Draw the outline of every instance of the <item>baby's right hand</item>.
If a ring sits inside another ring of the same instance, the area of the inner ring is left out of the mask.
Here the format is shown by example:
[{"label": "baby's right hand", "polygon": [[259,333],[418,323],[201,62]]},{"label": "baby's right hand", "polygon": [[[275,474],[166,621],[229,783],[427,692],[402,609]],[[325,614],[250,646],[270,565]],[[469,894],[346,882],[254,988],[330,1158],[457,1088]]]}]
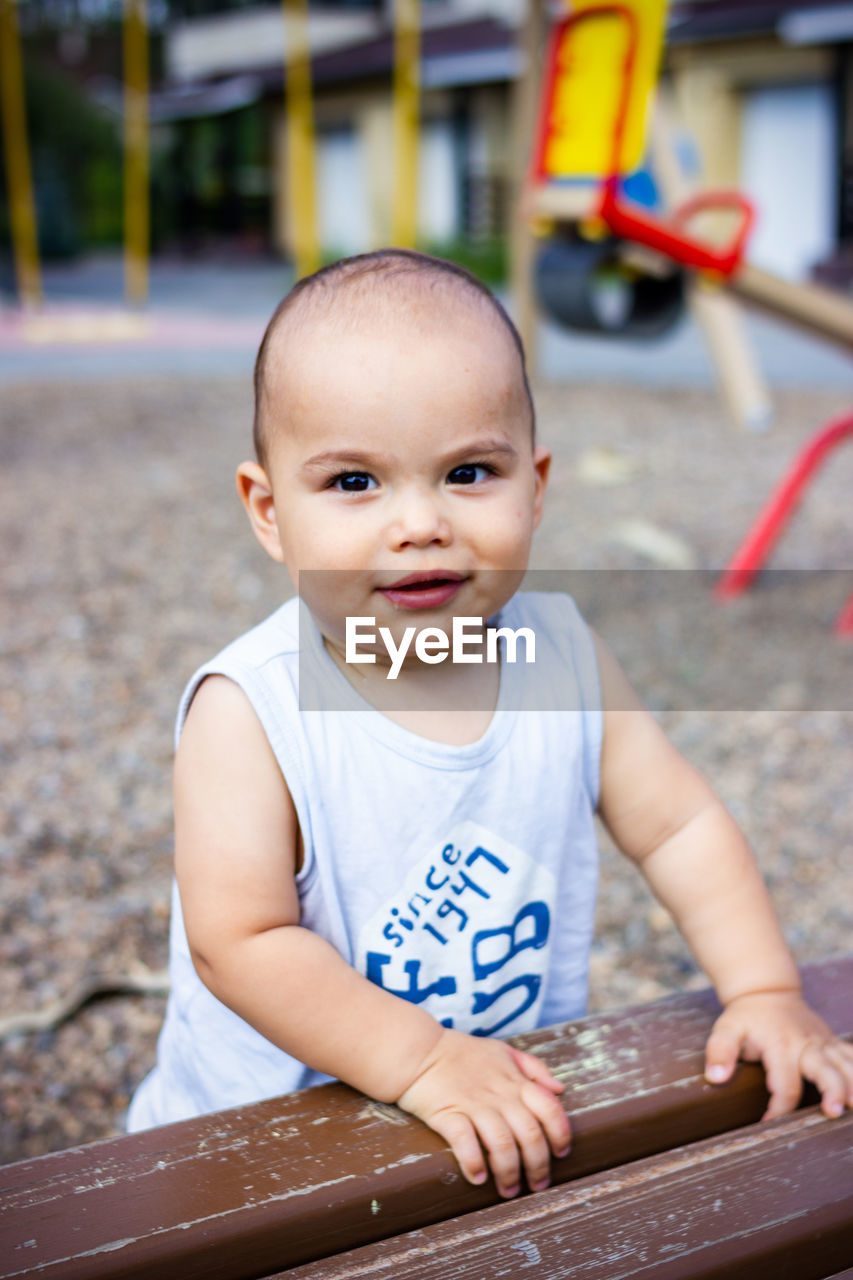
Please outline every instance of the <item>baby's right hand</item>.
[{"label": "baby's right hand", "polygon": [[397,1101],[401,1108],[420,1118],[443,1137],[452,1149],[468,1182],[481,1185],[488,1176],[484,1147],[500,1196],[510,1198],[519,1192],[521,1165],[531,1190],[542,1190],[550,1184],[550,1152],[560,1158],[568,1153],[570,1142],[569,1120],[556,1097],[564,1088],[540,1060],[499,1040],[480,1038],[446,1029],[414,1079]]}]

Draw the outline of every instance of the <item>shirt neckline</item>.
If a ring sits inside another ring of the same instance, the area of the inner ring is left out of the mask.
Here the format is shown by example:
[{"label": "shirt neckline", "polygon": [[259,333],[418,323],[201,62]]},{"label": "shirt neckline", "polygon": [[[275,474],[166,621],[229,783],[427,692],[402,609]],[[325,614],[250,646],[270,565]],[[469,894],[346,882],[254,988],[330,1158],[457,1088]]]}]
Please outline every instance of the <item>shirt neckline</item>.
[{"label": "shirt neckline", "polygon": [[[325,700],[333,704],[330,708],[311,710],[302,708],[302,715],[342,713],[354,728],[411,759],[448,770],[473,768],[492,758],[503,746],[514,726],[518,699],[513,695],[518,675],[514,665],[505,660],[504,642],[501,637],[501,660],[498,699],[487,728],[479,739],[467,744],[452,744],[426,738],[398,724],[370,704],[347,679],[326,650],[320,630],[301,597],[299,603],[299,654],[300,666],[305,662],[308,681],[326,692]],[[489,621],[491,625],[503,625],[514,611],[514,599]]]}]

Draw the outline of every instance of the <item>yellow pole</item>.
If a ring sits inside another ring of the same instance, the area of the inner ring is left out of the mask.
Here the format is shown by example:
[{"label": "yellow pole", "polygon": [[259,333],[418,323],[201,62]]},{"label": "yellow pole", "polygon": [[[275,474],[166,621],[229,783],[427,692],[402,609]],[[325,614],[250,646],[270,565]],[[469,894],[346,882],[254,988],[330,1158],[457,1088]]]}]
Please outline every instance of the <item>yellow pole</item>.
[{"label": "yellow pole", "polygon": [[16,0],[0,0],[0,109],[2,120],[12,241],[18,291],[21,303],[26,306],[37,305],[42,299],[35,210],[26,129],[25,103],[16,4]]},{"label": "yellow pole", "polygon": [[315,145],[308,24],[308,0],[283,0],[285,28],[285,88],[287,155],[287,188],[290,213],[291,242],[297,279],[310,274],[320,267],[320,250],[317,221]]},{"label": "yellow pole", "polygon": [[419,0],[395,0],[395,50],[393,90],[394,173],[395,177],[392,216],[392,242],[399,247],[414,247],[417,232],[420,59]]},{"label": "yellow pole", "polygon": [[547,28],[547,17],[543,0],[526,0],[518,43],[523,68],[512,90],[511,97],[513,124],[511,144],[513,196],[510,207],[513,211],[509,242],[511,287],[517,325],[526,351],[528,368],[532,376],[538,372],[537,329],[537,314],[533,276],[538,242],[533,230],[531,212],[523,206],[535,125],[537,101],[542,78],[542,54]]},{"label": "yellow pole", "polygon": [[124,53],[124,135],[125,163],[124,167],[125,295],[129,303],[141,305],[147,301],[150,233],[149,224],[149,200],[148,64],[147,0],[125,0],[123,37]]}]

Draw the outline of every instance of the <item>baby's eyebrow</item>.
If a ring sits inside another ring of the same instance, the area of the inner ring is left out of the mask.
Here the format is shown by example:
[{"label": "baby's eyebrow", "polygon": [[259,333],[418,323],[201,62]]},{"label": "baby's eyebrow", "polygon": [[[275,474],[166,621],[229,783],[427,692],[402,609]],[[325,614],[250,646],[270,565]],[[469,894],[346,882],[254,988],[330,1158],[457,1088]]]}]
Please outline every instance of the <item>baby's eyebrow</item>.
[{"label": "baby's eyebrow", "polygon": [[517,456],[517,449],[508,441],[501,439],[488,439],[484,440],[475,440],[468,444],[455,449],[448,456],[448,461],[453,458],[475,456],[503,455],[513,458]]},{"label": "baby's eyebrow", "polygon": [[302,464],[301,471],[326,471],[331,468],[363,469],[367,470],[378,465],[381,460],[378,456],[356,451],[328,451],[315,455]]}]

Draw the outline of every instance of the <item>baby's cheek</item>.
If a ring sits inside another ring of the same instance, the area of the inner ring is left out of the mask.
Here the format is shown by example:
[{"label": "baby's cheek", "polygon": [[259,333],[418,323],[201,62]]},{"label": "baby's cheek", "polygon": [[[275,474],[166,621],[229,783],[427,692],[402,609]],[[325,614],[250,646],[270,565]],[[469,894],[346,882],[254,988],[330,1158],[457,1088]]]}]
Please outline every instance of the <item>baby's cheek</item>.
[{"label": "baby's cheek", "polygon": [[512,529],[519,534],[523,534],[532,529],[533,519],[533,513],[530,508],[524,505],[521,505],[512,512]]},{"label": "baby's cheek", "polygon": [[494,531],[493,550],[506,566],[520,564],[520,557],[524,558],[528,554],[533,528],[529,513],[521,507],[505,514]]}]

